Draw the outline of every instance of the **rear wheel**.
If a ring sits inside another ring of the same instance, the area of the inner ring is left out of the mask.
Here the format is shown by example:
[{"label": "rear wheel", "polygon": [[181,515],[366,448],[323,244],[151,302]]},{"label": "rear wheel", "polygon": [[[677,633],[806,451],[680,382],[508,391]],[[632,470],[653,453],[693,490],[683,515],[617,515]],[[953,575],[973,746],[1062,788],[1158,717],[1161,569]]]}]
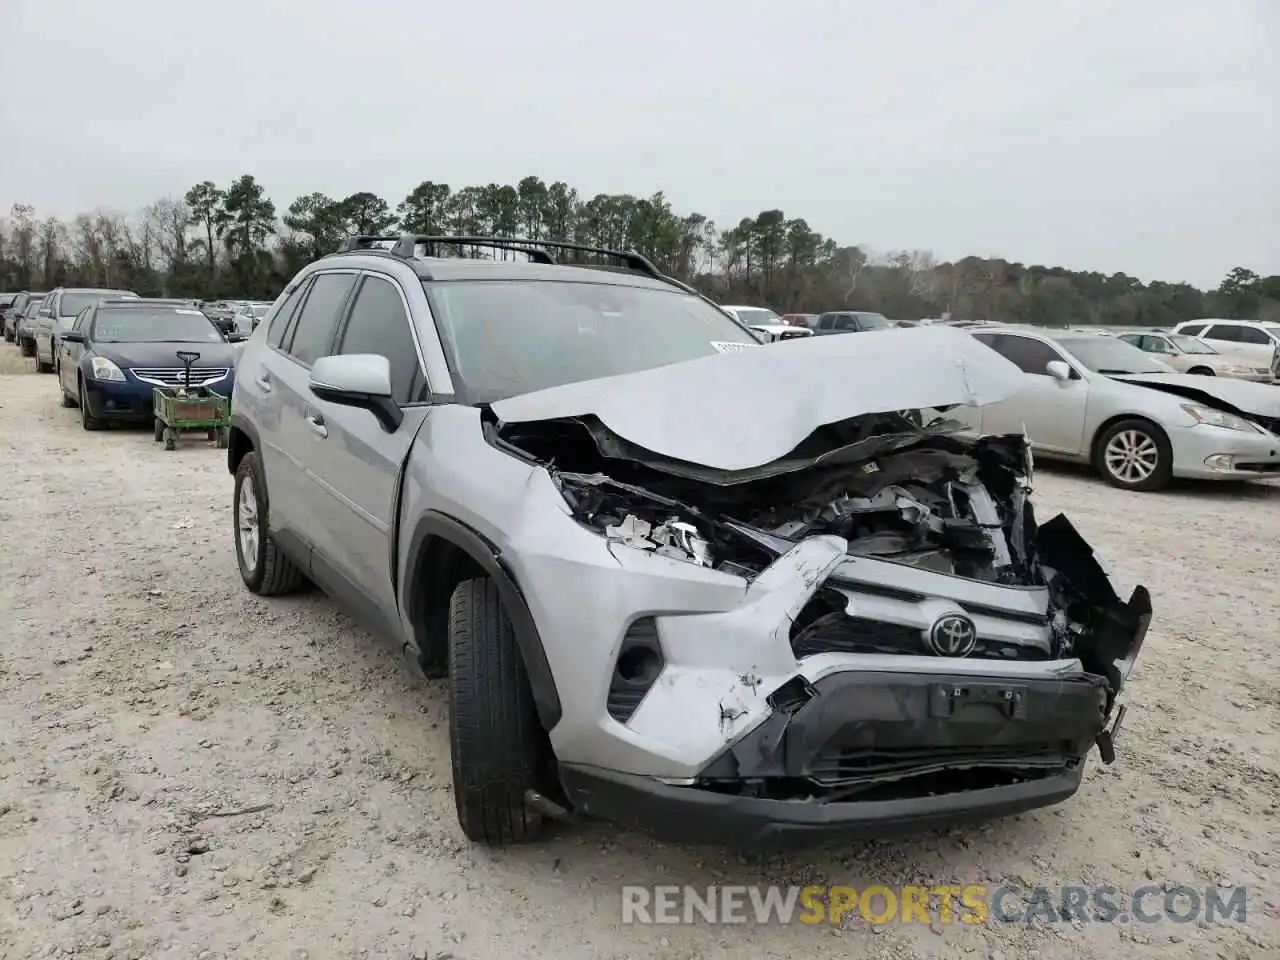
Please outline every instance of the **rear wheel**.
[{"label": "rear wheel", "polygon": [[1208,367],[1198,366],[1199,367],[1194,367],[1188,370],[1189,374],[1215,376],[1215,371]]},{"label": "rear wheel", "polygon": [[533,839],[542,831],[543,819],[526,804],[526,792],[537,789],[538,775],[549,747],[538,720],[530,683],[496,584],[490,578],[477,578],[460,583],[451,597],[449,609],[449,679],[451,755],[456,812],[464,834],[472,841],[492,845],[504,845]]},{"label": "rear wheel", "polygon": [[1167,485],[1172,476],[1172,449],[1165,432],[1149,420],[1129,419],[1112,424],[1098,440],[1095,462],[1107,483],[1120,488],[1141,491],[1157,490]]},{"label": "rear wheel", "polygon": [[19,343],[20,348],[20,352],[23,357],[31,357],[35,355],[35,348],[34,341],[28,338],[22,338]]},{"label": "rear wheel", "polygon": [[269,506],[264,476],[256,451],[249,451],[239,462],[235,476],[233,500],[233,514],[235,525],[235,541],[238,565],[246,587],[255,594],[269,596],[295,592],[306,582],[303,573],[276,545],[268,529]]}]

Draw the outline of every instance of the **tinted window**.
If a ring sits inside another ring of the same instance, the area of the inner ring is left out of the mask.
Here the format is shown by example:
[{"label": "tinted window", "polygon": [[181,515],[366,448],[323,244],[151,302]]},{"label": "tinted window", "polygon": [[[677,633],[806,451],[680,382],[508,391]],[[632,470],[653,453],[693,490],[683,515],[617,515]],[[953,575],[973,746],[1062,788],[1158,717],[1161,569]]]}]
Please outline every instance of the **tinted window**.
[{"label": "tinted window", "polygon": [[857,331],[857,324],[853,315],[847,314],[840,314],[835,317],[831,328],[837,330],[848,330]]},{"label": "tinted window", "polygon": [[89,323],[94,312],[92,308],[87,308],[78,315],[73,329],[78,332],[84,332]]},{"label": "tinted window", "polygon": [[398,290],[391,282],[367,276],[358,291],[337,352],[341,354],[379,354],[390,361],[393,398],[400,404],[423,401],[426,397],[425,380],[422,374],[410,328],[410,323]]},{"label": "tinted window", "polygon": [[880,314],[876,313],[860,313],[856,315],[859,328],[864,331],[888,329],[892,328],[892,324],[887,318]]},{"label": "tinted window", "polygon": [[1194,324],[1184,327],[1178,332],[1191,336],[1197,336],[1205,329],[1206,325],[1204,324]]},{"label": "tinted window", "polygon": [[1240,328],[1233,325],[1213,324],[1204,335],[1206,338],[1223,340],[1234,342],[1239,342],[1241,338],[1239,334]]},{"label": "tinted window", "polygon": [[354,274],[325,273],[317,275],[312,283],[311,290],[293,325],[294,329],[288,345],[288,353],[301,363],[309,366],[321,357],[329,354],[342,309],[356,278]]},{"label": "tinted window", "polygon": [[1055,350],[1046,344],[1029,338],[1006,335],[998,336],[995,346],[997,350],[1026,373],[1047,376],[1047,363],[1063,360],[1062,356]]},{"label": "tinted window", "polygon": [[1121,334],[1116,338],[1122,341],[1138,346],[1142,349],[1146,349],[1144,344],[1145,338],[1137,334]]},{"label": "tinted window", "polygon": [[274,316],[268,331],[267,341],[270,346],[280,347],[293,315],[302,301],[310,287],[310,281],[305,281],[297,286],[281,306]]},{"label": "tinted window", "polygon": [[1236,328],[1238,333],[1238,338],[1240,342],[1252,344],[1261,344],[1266,345],[1271,343],[1271,340],[1264,331],[1251,327],[1246,327],[1242,326]]}]

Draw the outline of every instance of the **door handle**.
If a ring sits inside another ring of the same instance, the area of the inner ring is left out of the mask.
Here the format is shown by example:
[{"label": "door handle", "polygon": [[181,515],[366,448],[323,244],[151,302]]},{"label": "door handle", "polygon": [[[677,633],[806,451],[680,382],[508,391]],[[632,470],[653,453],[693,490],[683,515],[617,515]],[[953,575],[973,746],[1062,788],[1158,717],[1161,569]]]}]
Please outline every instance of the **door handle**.
[{"label": "door handle", "polygon": [[329,435],[322,416],[318,414],[310,414],[305,419],[312,431],[322,438],[325,438]]},{"label": "door handle", "polygon": [[272,391],[272,386],[268,374],[264,374],[255,379],[256,384],[263,392],[268,393]]}]

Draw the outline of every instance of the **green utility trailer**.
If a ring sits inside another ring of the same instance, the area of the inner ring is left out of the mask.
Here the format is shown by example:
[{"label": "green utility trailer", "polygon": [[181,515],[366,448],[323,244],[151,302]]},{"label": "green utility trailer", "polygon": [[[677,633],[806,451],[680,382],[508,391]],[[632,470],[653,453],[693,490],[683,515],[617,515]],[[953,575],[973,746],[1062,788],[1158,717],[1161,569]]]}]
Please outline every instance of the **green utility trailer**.
[{"label": "green utility trailer", "polygon": [[175,451],[179,435],[183,433],[203,433],[220,448],[228,447],[230,420],[230,399],[203,387],[190,385],[190,370],[199,353],[181,351],[177,354],[186,367],[185,385],[176,387],[158,387],[153,388],[154,440],[163,443],[165,451]]}]

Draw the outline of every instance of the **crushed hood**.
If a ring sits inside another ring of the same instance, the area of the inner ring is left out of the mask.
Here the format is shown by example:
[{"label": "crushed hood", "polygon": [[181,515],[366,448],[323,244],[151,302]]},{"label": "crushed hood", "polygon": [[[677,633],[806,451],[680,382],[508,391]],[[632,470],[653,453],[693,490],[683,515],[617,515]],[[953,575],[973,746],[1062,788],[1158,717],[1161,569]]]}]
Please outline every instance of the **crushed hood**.
[{"label": "crushed hood", "polygon": [[963,331],[943,327],[884,330],[874,337],[804,337],[771,344],[766,348],[729,351],[635,373],[572,383],[492,403],[492,411],[504,424],[594,417],[620,438],[665,457],[724,471],[749,470],[781,459],[822,426],[869,414],[960,405],[981,406],[1007,399],[1023,386],[1024,374],[1013,364]]},{"label": "crushed hood", "polygon": [[1194,402],[1242,415],[1280,420],[1280,389],[1273,385],[1229,378],[1184,374],[1160,374],[1156,375],[1113,375],[1113,379],[1184,397]]}]

